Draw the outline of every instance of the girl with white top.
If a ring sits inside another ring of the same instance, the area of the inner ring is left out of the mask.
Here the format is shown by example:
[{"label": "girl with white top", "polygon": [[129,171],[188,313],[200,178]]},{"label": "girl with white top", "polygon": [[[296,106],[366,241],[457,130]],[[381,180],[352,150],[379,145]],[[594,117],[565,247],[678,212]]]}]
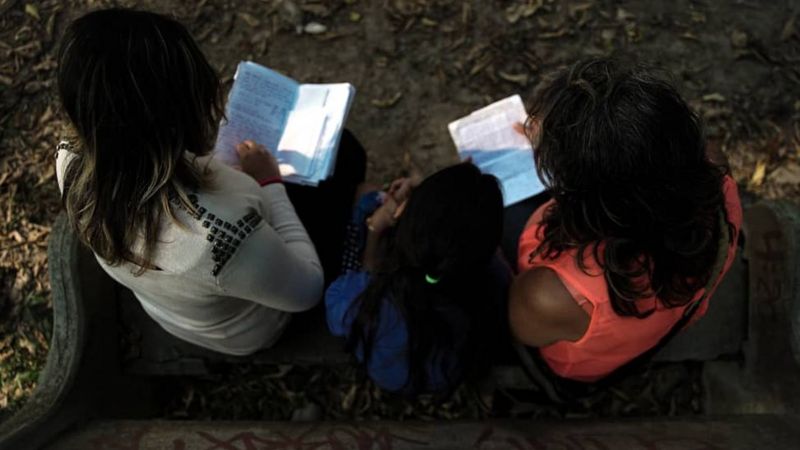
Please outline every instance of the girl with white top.
[{"label": "girl with white top", "polygon": [[290,313],[311,309],[321,298],[324,275],[317,253],[286,192],[275,159],[256,143],[246,141],[238,146],[242,171],[214,161],[210,156],[224,108],[219,79],[185,28],[174,20],[149,12],[115,9],[91,12],[69,25],[59,51],[58,87],[61,101],[76,136],[58,146],[57,171],[65,211],[77,235],[94,253],[103,269],[115,280],[132,290],[146,312],[171,334],[202,347],[233,355],[247,355],[274,343],[287,324]]}]

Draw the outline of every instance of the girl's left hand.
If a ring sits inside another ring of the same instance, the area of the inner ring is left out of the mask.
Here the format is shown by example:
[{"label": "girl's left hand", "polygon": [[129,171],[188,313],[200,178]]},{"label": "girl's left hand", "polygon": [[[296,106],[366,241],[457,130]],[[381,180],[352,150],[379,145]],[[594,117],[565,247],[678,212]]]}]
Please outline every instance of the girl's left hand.
[{"label": "girl's left hand", "polygon": [[394,226],[401,213],[402,213],[414,187],[420,183],[413,177],[405,177],[394,180],[389,186],[386,197],[383,204],[367,219],[367,224],[370,231],[381,233],[390,227]]},{"label": "girl's left hand", "polygon": [[370,232],[378,234],[381,234],[395,225],[397,220],[398,202],[390,195],[388,195],[383,203],[370,217],[366,219],[367,226]]}]

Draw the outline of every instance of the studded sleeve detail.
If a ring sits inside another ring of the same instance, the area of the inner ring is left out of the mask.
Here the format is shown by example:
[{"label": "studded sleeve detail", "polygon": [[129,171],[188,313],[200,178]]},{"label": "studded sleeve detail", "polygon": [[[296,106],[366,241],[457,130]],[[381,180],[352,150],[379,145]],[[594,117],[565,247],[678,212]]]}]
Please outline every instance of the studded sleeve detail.
[{"label": "studded sleeve detail", "polygon": [[244,240],[262,220],[261,216],[255,213],[249,213],[240,219],[234,224],[222,220],[218,218],[212,218],[214,214],[209,214],[207,218],[202,222],[203,227],[208,229],[207,240],[213,242],[212,255],[215,264],[212,270],[212,274],[215,278]]},{"label": "studded sleeve detail", "polygon": [[177,199],[175,194],[170,195],[171,202],[201,224],[206,231],[205,239],[213,245],[211,252],[214,265],[210,275],[217,277],[221,271],[245,239],[263,219],[258,213],[250,212],[233,223],[226,221],[199,204],[199,199],[195,192],[187,196],[193,207],[193,211],[188,209]]},{"label": "studded sleeve detail", "polygon": [[194,211],[189,211],[184,208],[190,216],[201,223],[202,227],[207,231],[206,238],[212,245],[212,257],[214,265],[210,275],[217,277],[225,265],[240,246],[244,240],[263,219],[258,213],[251,212],[243,216],[234,223],[224,220],[200,205],[197,195],[193,193],[187,196],[193,207]]},{"label": "studded sleeve detail", "polygon": [[304,311],[314,306],[321,298],[323,283],[323,272],[314,248],[281,185],[275,184],[259,189],[261,204],[236,213],[225,211],[225,205],[204,204],[202,195],[194,192],[187,195],[188,202],[181,206],[181,202],[175,199],[176,208],[180,208],[197,222],[200,232],[199,236],[209,248],[210,273],[219,292],[227,296],[250,301],[284,312]]}]

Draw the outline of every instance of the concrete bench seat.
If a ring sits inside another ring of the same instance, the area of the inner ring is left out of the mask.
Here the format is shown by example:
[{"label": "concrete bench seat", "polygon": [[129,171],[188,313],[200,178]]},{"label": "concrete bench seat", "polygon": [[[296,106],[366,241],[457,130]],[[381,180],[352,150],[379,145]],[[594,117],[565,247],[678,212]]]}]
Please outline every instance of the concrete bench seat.
[{"label": "concrete bench seat", "polygon": [[[800,323],[800,268],[797,250],[800,246],[800,209],[789,204],[765,204],[752,206],[745,214],[746,250],[718,291],[706,317],[695,324],[658,356],[666,361],[702,360],[707,412],[722,418],[700,418],[675,422],[665,419],[636,419],[625,425],[610,420],[556,425],[548,435],[549,424],[504,425],[486,430],[480,423],[419,425],[422,430],[443,429],[428,441],[434,448],[462,448],[471,441],[476,448],[508,448],[511,441],[520,443],[516,448],[549,448],[540,444],[536,436],[574,436],[563,430],[598,430],[588,442],[595,448],[681,448],[681,435],[663,437],[670,445],[650,445],[634,430],[647,429],[649,435],[662,436],[659,430],[687,429],[689,434],[710,444],[700,448],[788,448],[786,442],[800,443],[796,434],[800,409]],[[214,371],[216,363],[299,364],[350,364],[351,358],[342,352],[342,341],[328,334],[321,307],[297,316],[275,347],[246,358],[235,358],[208,351],[172,338],[146,315],[130,292],[110,280],[60,217],[54,226],[49,247],[49,267],[53,294],[54,326],[48,360],[31,400],[13,416],[0,425],[0,449],[34,449],[50,443],[66,429],[74,429],[89,420],[144,419],[158,415],[152,408],[154,375],[202,375]],[[132,426],[130,422],[100,422],[90,424],[55,448],[91,448],[82,445],[108,433],[109,427],[120,427],[115,448],[156,448],[187,449],[200,432],[199,425],[145,421]],[[302,429],[315,436],[332,436],[342,430],[348,436],[365,436],[368,446],[329,444],[330,448],[371,448],[369,429],[391,429],[397,425],[383,422],[372,425],[319,423]],[[293,424],[210,424],[208,430],[225,429],[225,435],[208,434],[218,439],[231,439],[238,434],[281,433],[287,436],[302,430]],[[136,432],[141,438],[168,439],[137,447],[128,444]],[[635,444],[606,445],[604,439],[617,435],[630,437]],[[498,378],[520,381],[519,374],[497,373]],[[511,434],[495,442],[497,428]],[[392,448],[413,448],[413,442],[401,442]],[[769,416],[730,416],[747,413],[774,414]],[[220,443],[216,448],[247,448],[226,445]],[[581,444],[569,443],[566,448],[581,448]]]},{"label": "concrete bench seat", "polygon": [[456,450],[469,449],[584,449],[588,450],[615,449],[641,450],[694,449],[796,449],[800,439],[797,416],[758,416],[683,418],[664,418],[629,420],[577,420],[566,422],[542,421],[499,421],[434,423],[430,422],[371,422],[357,423],[239,422],[229,423],[142,421],[109,421],[93,423],[67,436],[47,450],[122,449],[153,449],[176,450],[201,449],[387,449],[399,450],[414,449]]},{"label": "concrete bench seat", "polygon": [[[324,305],[320,304],[311,310],[293,315],[288,328],[273,347],[245,357],[228,356],[190,344],[169,334],[147,315],[129,289],[117,285],[115,292],[119,306],[119,320],[125,333],[122,340],[126,343],[124,367],[127,373],[142,375],[204,375],[212,372],[212,366],[217,363],[280,364],[345,364],[354,361],[343,350],[344,340],[330,335],[325,318]],[[708,361],[739,352],[744,341],[747,324],[747,265],[740,255],[719,287],[705,316],[678,336],[655,357],[656,361],[666,362],[687,361]],[[515,363],[508,358],[507,364]],[[514,369],[507,366],[506,371]]]},{"label": "concrete bench seat", "polygon": [[223,354],[188,343],[169,334],[147,315],[131,292],[119,285],[120,320],[124,331],[125,353],[123,368],[126,373],[141,375],[205,375],[213,372],[213,365],[218,363],[235,364],[239,363],[256,364],[295,364],[299,365],[330,364],[346,364],[351,362],[351,357],[343,351],[344,341],[328,333],[323,305],[318,305],[309,311],[293,315],[287,328],[275,345],[252,355],[239,357]]}]

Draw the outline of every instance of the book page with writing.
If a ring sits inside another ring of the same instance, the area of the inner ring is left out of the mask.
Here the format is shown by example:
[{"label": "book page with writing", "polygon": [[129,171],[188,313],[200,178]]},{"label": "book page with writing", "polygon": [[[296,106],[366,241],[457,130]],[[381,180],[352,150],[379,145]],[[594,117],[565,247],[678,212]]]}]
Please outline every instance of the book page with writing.
[{"label": "book page with writing", "polygon": [[512,126],[518,122],[525,122],[526,112],[520,97],[516,95],[497,102],[449,124],[448,128],[462,160],[471,157],[473,161],[483,172],[494,175],[499,181],[503,190],[504,206],[508,206],[530,197],[544,190],[543,186],[536,173],[533,157],[533,150],[528,139],[515,131]]},{"label": "book page with writing", "polygon": [[276,152],[290,112],[294,107],[298,94],[299,84],[293,80],[267,68],[251,62],[242,62],[238,66],[226,108],[227,122],[223,121],[219,131],[214,156],[231,165],[239,164],[235,148],[242,140],[249,139],[263,145],[271,152]]}]

